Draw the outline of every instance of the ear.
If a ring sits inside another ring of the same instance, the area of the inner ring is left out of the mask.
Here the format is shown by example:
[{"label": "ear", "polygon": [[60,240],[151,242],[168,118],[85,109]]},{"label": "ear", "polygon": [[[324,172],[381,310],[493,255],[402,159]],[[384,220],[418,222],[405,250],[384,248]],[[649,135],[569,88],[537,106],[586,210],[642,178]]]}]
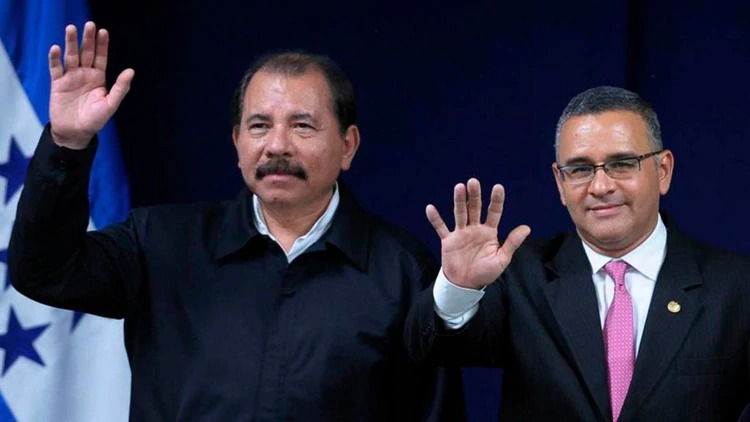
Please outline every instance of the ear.
[{"label": "ear", "polygon": [[239,138],[240,125],[234,125],[232,131],[232,135],[233,143],[235,146],[236,149],[237,145]]},{"label": "ear", "polygon": [[347,128],[343,138],[344,145],[341,163],[341,170],[345,171],[349,169],[360,144],[360,135],[358,127],[356,125],[352,125]]},{"label": "ear", "polygon": [[674,157],[672,152],[668,149],[660,153],[657,162],[657,170],[659,181],[659,188],[661,195],[665,195],[668,191],[670,187],[674,168]]},{"label": "ear", "polygon": [[566,200],[565,200],[562,176],[559,171],[555,162],[553,162],[551,168],[552,166],[553,173],[558,190],[560,197],[561,202],[563,206],[567,206]]},{"label": "ear", "polygon": [[233,143],[237,153],[238,161],[237,166],[241,168],[241,164],[239,162],[239,145],[240,125],[234,125],[232,131],[232,137]]}]

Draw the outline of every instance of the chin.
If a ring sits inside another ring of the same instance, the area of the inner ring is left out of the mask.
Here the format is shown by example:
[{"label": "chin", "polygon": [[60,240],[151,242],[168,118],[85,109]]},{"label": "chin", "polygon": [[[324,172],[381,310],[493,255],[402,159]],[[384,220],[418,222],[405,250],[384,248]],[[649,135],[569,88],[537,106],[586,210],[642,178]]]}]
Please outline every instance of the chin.
[{"label": "chin", "polygon": [[590,226],[582,231],[587,234],[587,239],[596,240],[596,244],[606,246],[616,246],[627,242],[627,239],[629,232],[620,225],[612,224],[598,224],[593,227]]},{"label": "chin", "polygon": [[256,183],[255,185],[250,187],[250,189],[262,202],[267,203],[283,201],[289,200],[295,195],[287,189],[282,189],[271,186]]},{"label": "chin", "polygon": [[299,199],[287,193],[283,193],[271,192],[273,193],[257,194],[262,203],[269,204],[276,204],[281,205],[288,204],[292,204],[299,201]]},{"label": "chin", "polygon": [[627,237],[627,234],[623,233],[608,233],[604,234],[596,235],[597,243],[596,242],[597,247],[604,251],[619,252],[629,249],[632,244],[632,240]]}]

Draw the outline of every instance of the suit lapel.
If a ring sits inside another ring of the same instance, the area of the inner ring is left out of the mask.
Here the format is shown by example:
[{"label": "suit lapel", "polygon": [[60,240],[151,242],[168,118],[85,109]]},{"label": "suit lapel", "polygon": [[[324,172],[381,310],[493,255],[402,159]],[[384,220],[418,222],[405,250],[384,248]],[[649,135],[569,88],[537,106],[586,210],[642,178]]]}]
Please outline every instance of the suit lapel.
[{"label": "suit lapel", "polygon": [[[668,229],[666,257],[657,279],[642,337],[633,377],[628,395],[624,404],[621,417],[625,420],[632,418],[670,366],[681,347],[695,320],[702,310],[702,279],[698,262],[686,239],[674,229]],[[671,302],[679,303],[679,311],[675,312],[674,305],[670,310],[667,305]]]},{"label": "suit lapel", "polygon": [[544,294],[556,320],[580,376],[603,419],[608,419],[611,413],[608,392],[607,375],[602,334],[595,290],[592,280],[591,268],[578,236],[569,236],[564,241],[556,256],[546,266],[558,276],[544,286]]}]

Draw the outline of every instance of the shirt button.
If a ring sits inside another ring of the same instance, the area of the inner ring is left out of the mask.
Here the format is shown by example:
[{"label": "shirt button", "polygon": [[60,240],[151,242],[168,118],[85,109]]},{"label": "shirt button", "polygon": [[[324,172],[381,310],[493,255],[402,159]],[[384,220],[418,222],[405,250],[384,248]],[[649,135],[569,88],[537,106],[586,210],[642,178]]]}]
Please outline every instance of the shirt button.
[{"label": "shirt button", "polygon": [[62,159],[58,161],[57,164],[58,169],[63,170],[67,170],[68,168],[68,163],[66,160]]}]

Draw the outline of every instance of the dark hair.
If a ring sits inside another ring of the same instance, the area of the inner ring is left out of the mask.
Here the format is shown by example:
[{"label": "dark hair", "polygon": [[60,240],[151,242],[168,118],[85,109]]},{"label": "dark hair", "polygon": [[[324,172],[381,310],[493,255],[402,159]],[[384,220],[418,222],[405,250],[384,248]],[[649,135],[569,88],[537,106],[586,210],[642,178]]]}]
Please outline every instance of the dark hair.
[{"label": "dark hair", "polygon": [[356,124],[357,110],[353,86],[348,78],[334,61],[327,56],[312,54],[300,51],[288,51],[267,54],[259,58],[248,68],[234,93],[232,104],[232,125],[239,125],[242,115],[243,102],[247,88],[252,78],[257,72],[261,71],[293,77],[300,76],[312,71],[320,71],[324,76],[329,86],[333,111],[336,115],[341,133],[345,133],[349,126]]},{"label": "dark hair", "polygon": [[602,86],[589,89],[577,95],[571,100],[563,111],[558,121],[555,136],[555,153],[557,158],[559,151],[559,139],[562,126],[568,120],[573,117],[594,114],[598,114],[609,111],[630,111],[639,115],[646,123],[649,140],[654,151],[663,149],[660,126],[655,110],[637,94],[622,88],[607,86]]}]

